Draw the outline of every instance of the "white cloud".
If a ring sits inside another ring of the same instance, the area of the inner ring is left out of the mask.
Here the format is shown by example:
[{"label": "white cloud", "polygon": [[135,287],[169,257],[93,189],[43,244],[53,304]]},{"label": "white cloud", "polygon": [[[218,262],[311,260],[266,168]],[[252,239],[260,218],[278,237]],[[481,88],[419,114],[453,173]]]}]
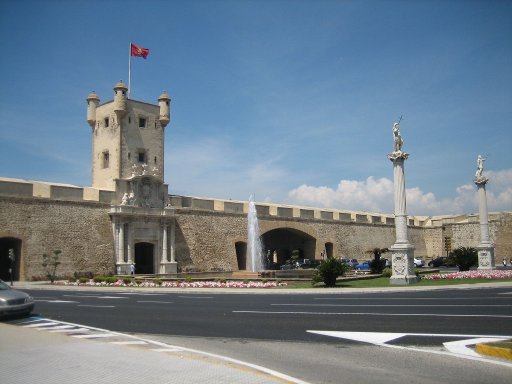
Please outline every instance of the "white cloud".
[{"label": "white cloud", "polygon": [[[393,182],[386,178],[375,179],[369,176],[365,181],[349,180],[341,180],[335,189],[324,186],[319,187],[303,185],[288,192],[288,197],[296,204],[352,210],[373,211],[390,213],[394,211]],[[424,192],[418,186],[406,190],[408,213],[415,215],[430,215],[447,214],[470,213],[478,211],[478,199],[475,185],[466,184],[456,188],[454,197],[438,199],[432,192]],[[489,171],[485,174],[490,180],[487,189],[488,211],[503,211],[512,209],[512,169],[499,171]]]}]

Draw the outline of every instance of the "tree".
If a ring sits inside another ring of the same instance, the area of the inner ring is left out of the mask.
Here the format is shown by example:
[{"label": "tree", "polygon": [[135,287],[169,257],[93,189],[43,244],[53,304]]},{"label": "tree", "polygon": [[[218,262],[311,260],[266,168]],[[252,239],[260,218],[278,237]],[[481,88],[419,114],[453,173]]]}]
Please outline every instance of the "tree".
[{"label": "tree", "polygon": [[381,260],[381,255],[384,253],[390,252],[388,248],[380,248],[376,247],[372,249],[367,251],[366,252],[366,253],[373,254],[374,258],[369,264],[371,271],[372,274],[381,274],[384,269],[386,265],[386,264],[385,260]]},{"label": "tree", "polygon": [[478,253],[476,249],[472,247],[460,247],[450,252],[449,257],[449,262],[453,264],[458,266],[459,271],[468,271],[472,267],[478,265]]},{"label": "tree", "polygon": [[323,282],[327,287],[333,287],[336,285],[336,281],[337,277],[342,276],[350,267],[339,259],[333,258],[328,258],[322,261],[315,272],[312,283],[315,284],[319,282]]},{"label": "tree", "polygon": [[46,270],[47,275],[52,283],[55,281],[57,267],[62,263],[59,261],[59,257],[62,251],[58,250],[54,250],[53,255],[49,256],[47,254],[43,254],[43,261],[42,265]]}]

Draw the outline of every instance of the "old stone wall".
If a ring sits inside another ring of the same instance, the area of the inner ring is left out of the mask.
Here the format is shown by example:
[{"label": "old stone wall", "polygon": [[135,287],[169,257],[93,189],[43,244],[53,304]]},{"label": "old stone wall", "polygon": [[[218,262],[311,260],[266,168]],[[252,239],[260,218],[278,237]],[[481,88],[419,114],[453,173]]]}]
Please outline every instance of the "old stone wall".
[{"label": "old stone wall", "polygon": [[42,265],[42,254],[51,254],[56,250],[62,250],[60,259],[61,263],[56,271],[59,276],[72,274],[77,271],[90,271],[98,274],[102,274],[114,271],[113,241],[112,229],[108,211],[109,205],[97,203],[62,201],[33,198],[19,198],[1,197],[0,202],[0,237],[12,237],[22,240],[22,248],[20,258],[20,279],[25,280],[45,276],[45,271]]},{"label": "old stone wall", "polygon": [[[15,238],[21,240],[20,279],[44,277],[45,272],[41,264],[43,253],[51,254],[54,250],[61,249],[61,264],[58,270],[58,275],[70,275],[76,272],[91,272],[98,274],[113,272],[115,263],[112,226],[109,214],[110,204],[86,200],[76,201],[24,196],[4,196],[0,196],[0,238]],[[205,207],[180,207],[175,209],[176,224],[175,237],[175,256],[180,268],[208,271],[237,270],[238,266],[235,244],[247,242],[247,216],[242,208],[228,206],[228,212],[216,210],[214,205]],[[302,237],[309,253],[319,260],[323,251],[329,248],[334,257],[356,258],[363,261],[372,257],[366,252],[376,247],[383,248],[392,246],[396,237],[393,223],[385,224],[378,220],[373,224],[368,221],[340,220],[314,215],[293,216],[293,212],[289,215],[277,215],[278,210],[271,211],[262,207],[259,213],[260,231],[262,235],[276,230]],[[480,240],[480,228],[478,222],[465,222],[433,227],[410,226],[408,230],[410,242],[415,246],[415,256],[427,259],[445,254],[443,240],[446,235],[452,237],[452,248],[463,246],[477,246]],[[498,264],[503,257],[512,257],[512,213],[493,215],[489,225],[491,241],[496,244],[496,260]]]}]

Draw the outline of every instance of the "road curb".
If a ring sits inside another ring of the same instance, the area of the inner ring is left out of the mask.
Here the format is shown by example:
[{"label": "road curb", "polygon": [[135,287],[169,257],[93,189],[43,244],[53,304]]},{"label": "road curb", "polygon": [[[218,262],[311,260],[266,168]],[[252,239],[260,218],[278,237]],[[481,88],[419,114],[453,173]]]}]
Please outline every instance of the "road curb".
[{"label": "road curb", "polygon": [[507,341],[488,343],[480,343],[475,345],[475,351],[480,354],[495,357],[512,360],[512,339]]}]

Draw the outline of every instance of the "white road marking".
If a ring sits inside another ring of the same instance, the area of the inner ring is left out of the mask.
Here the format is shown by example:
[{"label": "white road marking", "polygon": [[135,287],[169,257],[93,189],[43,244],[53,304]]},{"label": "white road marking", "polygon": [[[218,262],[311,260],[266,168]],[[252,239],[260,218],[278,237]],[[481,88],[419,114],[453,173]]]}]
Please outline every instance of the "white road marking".
[{"label": "white road marking", "polygon": [[451,352],[455,354],[465,355],[470,356],[477,357],[481,357],[481,355],[477,353],[472,349],[467,347],[469,345],[474,345],[478,343],[482,343],[489,342],[505,340],[510,339],[506,337],[502,338],[490,337],[480,337],[476,338],[443,343],[444,347]]},{"label": "white road marking", "polygon": [[113,337],[117,335],[106,333],[99,333],[97,334],[93,334],[77,335],[73,335],[72,337],[84,339],[93,338],[104,338]]},{"label": "white road marking", "polygon": [[166,301],[159,301],[153,300],[155,301],[148,300],[144,301],[140,300],[142,301],[135,301],[138,303],[153,303],[170,304],[174,302]]},{"label": "white road marking", "polygon": [[44,322],[42,323],[33,324],[23,325],[23,327],[32,328],[47,327],[61,324],[57,322]]},{"label": "white road marking", "polygon": [[51,331],[62,329],[68,329],[73,328],[73,326],[67,325],[61,325],[57,326],[52,326],[51,328],[47,328],[52,330]]},{"label": "white road marking", "polygon": [[203,296],[178,296],[179,298],[196,299],[213,299],[213,297]]},{"label": "white road marking", "polygon": [[[426,353],[430,353],[467,359],[504,366],[512,367],[512,363],[496,360],[489,359],[477,354],[468,353],[463,349],[468,345],[476,344],[482,340],[489,341],[507,339],[512,338],[512,336],[471,335],[443,334],[426,334],[404,333],[386,333],[368,332],[366,336],[364,332],[319,331],[311,330],[307,330],[306,332],[345,339],[367,342],[382,347],[400,349]],[[408,335],[415,336],[461,337],[469,337],[472,339],[445,343],[449,345],[448,351],[441,351],[430,349],[403,346],[386,344],[386,342]]]},{"label": "white road marking", "polygon": [[37,301],[45,301],[49,303],[78,303],[78,301],[61,300],[34,300]]},{"label": "white road marking", "polygon": [[183,352],[183,349],[179,348],[158,348],[156,349],[151,349],[151,351],[160,352]]},{"label": "white road marking", "polygon": [[115,308],[115,306],[111,305],[87,305],[83,304],[85,305],[78,305],[78,307],[85,307],[102,308]]},{"label": "white road marking", "polygon": [[134,340],[136,341],[122,341],[110,342],[111,344],[122,345],[147,345],[148,343],[144,341],[138,341]]},{"label": "white road marking", "polygon": [[231,313],[242,313],[265,314],[272,314],[285,315],[289,314],[296,315],[296,314],[303,315],[335,315],[339,316],[350,315],[358,316],[362,315],[367,316],[410,316],[433,317],[473,317],[496,318],[512,318],[512,315],[492,315],[484,314],[480,315],[474,314],[442,314],[420,313],[387,313],[365,312],[318,312],[296,311],[266,311],[236,310]]},{"label": "white road marking", "polygon": [[100,296],[97,298],[102,299],[128,299],[128,297],[111,296]]},{"label": "white road marking", "polygon": [[325,307],[512,307],[512,304],[447,304],[384,304],[308,304],[286,303],[277,303],[275,304],[269,304],[272,306],[284,306]]},{"label": "white road marking", "polygon": [[[374,301],[381,300],[411,300],[415,301],[424,300],[433,300],[437,301],[446,300],[470,300],[474,301],[476,299],[490,299],[492,300],[497,299],[501,299],[510,300],[506,297],[496,297],[492,296],[490,297],[450,297],[446,298],[426,297],[393,297],[389,298],[383,297],[362,297],[364,298],[358,297],[318,297],[313,300],[355,300],[359,301],[368,300],[376,300]],[[512,292],[508,293],[497,293],[500,294],[512,294]]]},{"label": "white road marking", "polygon": [[67,329],[49,330],[50,333],[81,333],[86,332],[90,329],[84,328],[76,328],[76,326],[71,326],[74,328]]},{"label": "white road marking", "polygon": [[166,293],[148,293],[130,292],[126,292],[122,293],[117,293],[120,295],[132,295],[149,296],[164,296],[168,294]]}]

